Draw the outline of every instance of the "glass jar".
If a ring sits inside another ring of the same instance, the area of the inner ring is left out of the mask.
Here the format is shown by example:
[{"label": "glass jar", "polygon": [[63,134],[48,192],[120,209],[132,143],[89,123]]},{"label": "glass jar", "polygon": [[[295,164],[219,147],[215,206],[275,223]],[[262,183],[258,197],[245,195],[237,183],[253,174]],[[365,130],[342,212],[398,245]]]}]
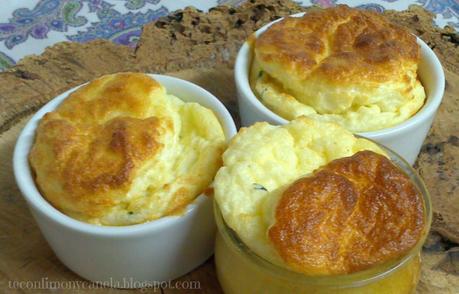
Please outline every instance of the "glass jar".
[{"label": "glass jar", "polygon": [[218,229],[215,252],[215,260],[218,278],[225,294],[261,293],[341,293],[345,294],[354,293],[390,294],[401,293],[414,293],[419,279],[421,260],[421,249],[430,228],[432,213],[430,196],[422,180],[413,168],[399,156],[392,151],[378,144],[389,156],[393,162],[409,176],[423,197],[425,216],[425,227],[422,235],[415,247],[400,259],[362,271],[344,275],[324,276],[309,276],[286,269],[276,265],[259,256],[244,244],[235,232],[225,223],[217,203],[214,204],[214,211]]}]

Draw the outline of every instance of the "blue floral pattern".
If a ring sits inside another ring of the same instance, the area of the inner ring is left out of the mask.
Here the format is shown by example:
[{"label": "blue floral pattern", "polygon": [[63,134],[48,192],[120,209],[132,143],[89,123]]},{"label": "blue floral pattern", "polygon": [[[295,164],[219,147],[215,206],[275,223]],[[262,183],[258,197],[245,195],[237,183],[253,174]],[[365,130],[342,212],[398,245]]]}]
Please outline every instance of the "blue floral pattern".
[{"label": "blue floral pattern", "polygon": [[141,8],[145,6],[147,3],[152,4],[157,4],[161,1],[159,0],[127,0],[125,4],[125,7],[130,10],[136,10]]},{"label": "blue floral pattern", "polygon": [[[159,0],[21,0],[23,1],[2,2],[2,8],[0,12],[0,71],[12,65],[27,54],[39,54],[48,46],[60,41],[68,40],[78,42],[85,42],[99,38],[109,39],[116,43],[131,46],[135,46],[139,38],[142,25],[167,14],[173,10],[191,5],[201,9],[219,4],[240,4],[245,0],[213,0],[209,1],[199,0],[177,0],[173,1]],[[305,6],[313,4],[328,7],[343,3],[352,6],[381,12],[386,9],[401,7],[399,3],[406,7],[410,4],[418,4],[437,14],[437,25],[450,25],[459,29],[459,2],[455,0],[371,0],[363,4],[361,0],[304,0],[299,2]]]},{"label": "blue floral pattern", "polygon": [[[139,12],[128,12],[123,14],[113,8],[114,5],[101,1],[100,6],[97,10],[97,16],[100,21],[91,25],[86,31],[83,31],[71,36],[67,36],[68,40],[79,42],[85,42],[99,38],[112,40],[114,43],[131,46],[135,46],[140,35],[142,25],[152,21],[161,16],[168,14],[169,11],[166,7],[162,6],[154,10],[149,9],[145,13]],[[136,9],[142,8],[145,5],[145,1],[135,1],[131,0],[126,3],[126,5],[136,2]],[[155,1],[150,0],[149,3],[153,3]]]},{"label": "blue floral pattern", "polygon": [[60,1],[58,0],[45,0],[39,2],[33,10],[26,8],[21,8],[14,11],[12,17],[8,23],[0,23],[0,41],[4,41],[6,48],[11,49],[18,44],[25,42],[29,36],[36,39],[43,39],[47,37],[48,32],[52,30],[62,32],[66,32],[69,26],[79,27],[85,24],[88,20],[83,16],[77,16],[82,6],[81,1],[67,0]]},{"label": "blue floral pattern", "polygon": [[438,14],[442,15],[446,19],[453,19],[450,21],[448,21],[448,25],[455,27],[457,29],[459,29],[459,21],[458,23],[459,15],[459,1],[455,0],[418,0],[417,4],[421,5],[426,9]]},{"label": "blue floral pattern", "polygon": [[369,10],[377,12],[382,12],[386,9],[383,6],[375,3],[370,3],[368,4],[364,4],[356,6],[357,8],[362,9]]}]

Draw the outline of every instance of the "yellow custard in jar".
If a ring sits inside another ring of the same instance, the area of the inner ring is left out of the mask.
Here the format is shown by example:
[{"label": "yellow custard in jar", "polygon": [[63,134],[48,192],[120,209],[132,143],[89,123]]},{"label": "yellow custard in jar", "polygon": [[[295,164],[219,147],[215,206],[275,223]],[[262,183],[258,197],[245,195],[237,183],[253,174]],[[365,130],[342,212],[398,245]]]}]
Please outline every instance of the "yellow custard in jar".
[{"label": "yellow custard in jar", "polygon": [[420,252],[421,246],[414,252],[399,263],[387,268],[376,269],[365,273],[346,276],[328,277],[309,277],[280,268],[257,256],[244,245],[224,222],[219,211],[218,205],[215,205],[215,212],[218,228],[215,249],[215,260],[219,282],[226,294],[263,293],[268,294],[291,293],[315,293],[319,294],[338,293],[348,294],[359,293],[386,294],[400,293],[414,293],[419,279],[421,261]]}]

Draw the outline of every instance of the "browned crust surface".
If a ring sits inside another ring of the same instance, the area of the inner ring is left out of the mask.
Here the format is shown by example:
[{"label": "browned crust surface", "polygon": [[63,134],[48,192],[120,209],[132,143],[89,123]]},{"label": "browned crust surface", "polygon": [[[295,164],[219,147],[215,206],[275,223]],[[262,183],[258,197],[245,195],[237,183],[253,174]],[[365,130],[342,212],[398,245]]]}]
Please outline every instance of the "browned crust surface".
[{"label": "browned crust surface", "polygon": [[55,111],[47,113],[39,123],[34,144],[29,157],[32,168],[36,175],[36,181],[44,196],[54,205],[61,210],[86,217],[95,217],[125,197],[136,173],[145,161],[155,156],[162,147],[160,138],[166,131],[173,131],[170,122],[146,116],[145,111],[149,108],[152,94],[164,95],[164,90],[156,81],[145,75],[136,73],[122,73],[103,77],[94,81],[72,93]]},{"label": "browned crust surface", "polygon": [[322,167],[311,176],[302,178],[293,183],[284,191],[276,208],[274,225],[269,229],[269,236],[275,247],[285,261],[295,269],[308,274],[342,274],[355,272],[401,257],[414,247],[420,238],[425,224],[425,213],[422,196],[411,181],[409,177],[393,164],[385,157],[371,151],[361,151],[352,156],[335,160]]},{"label": "browned crust surface", "polygon": [[335,81],[358,81],[362,79],[378,81],[391,80],[395,77],[403,77],[405,68],[418,62],[420,55],[420,49],[416,42],[416,38],[403,27],[390,23],[381,15],[373,12],[349,8],[345,5],[339,5],[330,9],[307,12],[303,17],[293,17],[287,18],[273,25],[255,41],[255,54],[263,63],[276,64],[288,75],[294,75],[301,79],[305,79],[312,75],[318,75],[323,79]]}]

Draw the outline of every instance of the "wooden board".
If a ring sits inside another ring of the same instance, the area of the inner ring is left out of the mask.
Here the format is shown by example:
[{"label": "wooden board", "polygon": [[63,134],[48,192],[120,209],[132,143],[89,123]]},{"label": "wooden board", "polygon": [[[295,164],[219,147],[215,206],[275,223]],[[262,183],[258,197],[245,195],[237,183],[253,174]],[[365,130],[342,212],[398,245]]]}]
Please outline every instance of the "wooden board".
[{"label": "wooden board", "polygon": [[[237,8],[219,7],[206,14],[189,8],[145,26],[138,48],[133,49],[115,45],[107,41],[96,41],[85,44],[64,43],[53,46],[40,56],[28,57],[9,70],[0,74],[0,249],[0,292],[28,292],[24,290],[7,288],[12,281],[40,281],[44,276],[49,281],[83,281],[59,262],[41,235],[14,182],[11,160],[14,144],[18,134],[30,115],[47,101],[67,89],[107,73],[122,71],[136,71],[168,73],[194,82],[204,87],[221,99],[237,120],[237,111],[232,66],[237,49],[246,37],[263,24],[278,17],[303,10],[291,1],[258,0]],[[442,60],[445,67],[447,83],[446,93],[433,127],[425,143],[416,166],[423,177],[432,195],[435,217],[433,230],[424,249],[421,281],[418,288],[418,293],[459,293],[459,192],[459,88],[457,36],[450,30],[441,30],[432,26],[429,13],[417,7],[403,13],[387,12],[388,16],[394,21],[407,26],[431,45]],[[212,258],[202,266],[179,280],[194,280],[200,282],[200,293],[221,293],[216,277]],[[129,293],[137,290],[97,289],[89,293]],[[190,291],[166,288],[156,289],[158,293],[186,293]],[[33,293],[48,293],[48,290],[38,290]]]}]

